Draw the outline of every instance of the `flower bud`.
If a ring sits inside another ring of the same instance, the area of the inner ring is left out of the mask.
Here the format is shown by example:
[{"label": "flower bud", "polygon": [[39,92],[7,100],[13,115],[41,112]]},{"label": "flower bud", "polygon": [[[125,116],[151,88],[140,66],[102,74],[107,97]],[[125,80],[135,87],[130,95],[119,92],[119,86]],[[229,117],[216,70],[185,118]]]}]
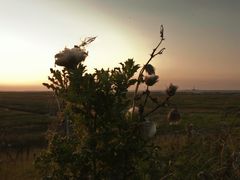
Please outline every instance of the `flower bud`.
[{"label": "flower bud", "polygon": [[155,69],[151,64],[147,64],[145,67],[145,71],[150,75],[155,75]]},{"label": "flower bud", "polygon": [[146,85],[151,86],[155,84],[158,80],[159,77],[156,75],[148,75],[150,76],[145,76],[145,80],[144,80],[146,84]]},{"label": "flower bud", "polygon": [[168,114],[167,120],[168,119],[170,125],[173,125],[176,124],[174,125],[178,124],[181,118],[181,116],[179,112],[176,108],[173,108]]},{"label": "flower bud", "polygon": [[151,121],[145,120],[145,121],[140,123],[140,133],[143,138],[146,139],[154,137],[154,136],[156,133],[156,125],[155,123]]},{"label": "flower bud", "polygon": [[67,68],[73,68],[77,66],[81,61],[84,61],[88,54],[84,50],[77,47],[75,47],[71,49],[67,48],[64,49],[64,50],[59,53],[55,55],[55,64],[59,66],[63,66]]},{"label": "flower bud", "polygon": [[167,95],[170,96],[174,96],[178,88],[178,87],[174,85],[173,86],[172,82],[166,90]]}]

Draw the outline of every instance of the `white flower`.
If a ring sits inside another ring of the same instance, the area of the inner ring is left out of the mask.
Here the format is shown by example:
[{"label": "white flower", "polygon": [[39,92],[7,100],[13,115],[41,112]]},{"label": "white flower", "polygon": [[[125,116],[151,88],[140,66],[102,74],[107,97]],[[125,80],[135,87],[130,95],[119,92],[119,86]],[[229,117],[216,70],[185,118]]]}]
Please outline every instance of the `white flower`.
[{"label": "white flower", "polygon": [[125,115],[126,119],[130,119],[133,112],[133,118],[138,118],[139,114],[139,108],[137,107],[134,108],[134,113],[133,111],[133,107],[129,108],[129,109],[126,113]]},{"label": "white flower", "polygon": [[140,124],[140,132],[143,138],[146,139],[154,137],[154,136],[156,133],[156,124],[154,122],[147,120],[146,120]]},{"label": "white flower", "polygon": [[73,68],[77,66],[81,61],[84,61],[88,54],[86,51],[80,48],[76,47],[75,47],[71,49],[67,48],[64,49],[64,50],[59,53],[55,55],[55,64],[59,66],[63,66],[67,68]]}]

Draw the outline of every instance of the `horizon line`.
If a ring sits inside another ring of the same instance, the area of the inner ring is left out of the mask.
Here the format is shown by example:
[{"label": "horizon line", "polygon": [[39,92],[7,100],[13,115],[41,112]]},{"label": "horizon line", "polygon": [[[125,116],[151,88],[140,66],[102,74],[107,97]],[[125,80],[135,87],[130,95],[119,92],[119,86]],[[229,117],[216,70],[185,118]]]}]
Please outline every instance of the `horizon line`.
[{"label": "horizon line", "polygon": [[[210,91],[214,92],[215,90],[215,92],[226,91],[231,92],[236,91],[240,91],[240,89],[182,89],[177,91],[178,92],[199,92]],[[52,92],[54,91],[48,90],[0,90],[0,93],[9,92]],[[155,92],[160,92],[158,91],[162,92],[166,90],[164,89],[155,89],[150,91]],[[128,90],[128,92],[134,92],[134,90]],[[139,91],[143,91],[145,90],[141,90]]]}]

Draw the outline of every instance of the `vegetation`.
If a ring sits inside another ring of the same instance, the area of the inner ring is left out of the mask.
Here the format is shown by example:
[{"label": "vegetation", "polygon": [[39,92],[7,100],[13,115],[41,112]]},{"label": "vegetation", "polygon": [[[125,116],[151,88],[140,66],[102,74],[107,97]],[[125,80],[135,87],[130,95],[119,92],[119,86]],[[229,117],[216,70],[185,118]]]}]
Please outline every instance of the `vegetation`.
[{"label": "vegetation", "polygon": [[[46,92],[38,93],[10,93],[6,92],[0,93],[0,126],[1,130],[0,159],[0,175],[5,179],[33,179],[31,177],[47,179],[240,179],[240,145],[239,141],[240,129],[240,92],[227,93],[205,92],[198,93],[192,92],[180,92],[176,95],[177,86],[170,84],[165,92],[151,92],[151,87],[157,83],[158,79],[151,61],[165,50],[159,47],[164,40],[162,27],[160,34],[160,40],[157,46],[153,50],[148,61],[141,67],[131,59],[121,63],[119,68],[95,70],[92,74],[88,73],[84,61],[88,54],[85,48],[96,38],[88,38],[79,45],[71,49],[66,48],[55,56],[57,66],[63,66],[63,69],[50,69],[49,83],[43,84],[55,93]],[[128,87],[135,85],[135,92],[128,92]],[[36,155],[42,147],[46,148],[35,160]],[[140,83],[147,88],[143,91],[139,91]],[[31,165],[34,158],[37,172]],[[48,139],[48,146],[43,138],[45,134]]]},{"label": "vegetation", "polygon": [[[205,149],[217,149],[220,138],[230,130],[229,127],[232,127],[230,135],[232,142],[226,141],[225,148],[230,146],[235,148],[230,151],[235,153],[239,151],[239,134],[240,120],[238,113],[240,109],[240,92],[211,92],[208,91],[197,94],[190,92],[178,92],[171,101],[172,104],[177,104],[182,118],[180,123],[176,126],[169,126],[167,119],[167,113],[171,108],[160,109],[150,116],[157,125],[157,139],[155,143],[161,147],[162,161],[168,168],[168,163],[171,162],[171,172],[167,172],[166,169],[162,171],[162,177],[169,175],[166,179],[197,179],[197,174],[202,171],[207,172],[218,169],[216,165],[219,163],[219,152],[209,151]],[[0,118],[1,136],[0,143],[5,142],[6,146],[1,145],[0,151],[0,176],[7,180],[8,179],[40,179],[36,171],[33,166],[34,157],[43,147],[44,134],[52,121],[47,114],[52,113],[52,109],[56,107],[55,100],[51,92],[5,92],[0,94],[1,104]],[[44,108],[46,115],[40,115],[38,119],[34,113],[25,113],[28,108],[38,109],[38,104],[43,104],[40,106]],[[28,99],[29,105],[25,105],[24,113],[20,109],[10,110],[6,111],[5,103],[14,107],[23,107],[26,103]],[[153,96],[161,100],[165,98],[165,93],[161,92],[152,92]],[[186,130],[189,124],[193,124],[192,136],[190,139]],[[41,130],[37,131],[34,127],[38,125],[41,119],[46,123],[42,123]],[[154,107],[153,102],[148,102],[146,109]],[[15,130],[18,127],[25,127],[24,131]],[[25,148],[20,151],[21,143],[25,144]],[[2,136],[3,129],[9,131]],[[127,93],[130,99],[133,93]],[[6,144],[11,144],[12,147],[7,148]],[[14,113],[22,113],[22,117],[18,115]],[[3,123],[8,125],[3,128]],[[206,165],[200,163],[205,161]],[[40,117],[47,117],[47,120]],[[11,139],[11,141],[6,141],[6,139]],[[13,143],[18,141],[18,145]],[[223,162],[228,161],[224,158]],[[35,138],[34,142],[31,138]],[[228,152],[224,150],[224,154]]]},{"label": "vegetation", "polygon": [[37,177],[36,172],[33,165],[34,159],[39,150],[46,146],[47,144],[45,137],[46,132],[50,124],[56,119],[53,115],[56,108],[55,101],[53,97],[52,93],[46,92],[0,92],[0,177],[5,180],[12,179],[33,179],[33,177]]},{"label": "vegetation", "polygon": [[[79,45],[76,45],[71,49],[66,48],[55,56],[56,60],[56,65],[63,66],[62,70],[55,69],[50,69],[51,75],[49,78],[50,83],[43,83],[46,87],[53,90],[58,99],[59,113],[60,119],[65,125],[65,132],[57,130],[49,133],[49,144],[48,148],[36,161],[36,165],[40,173],[43,178],[60,179],[145,179],[160,178],[160,169],[158,155],[159,147],[154,142],[156,130],[156,123],[148,117],[161,107],[167,105],[170,98],[176,94],[177,87],[171,84],[166,92],[167,96],[162,102],[159,102],[151,96],[150,87],[156,84],[158,77],[155,73],[155,69],[150,63],[157,55],[161,55],[165,48],[159,48],[164,39],[163,34],[163,27],[161,27],[160,34],[160,40],[157,46],[153,50],[148,61],[141,69],[137,78],[133,77],[140,67],[133,59],[129,59],[123,63],[120,63],[120,67],[104,70],[95,70],[93,74],[88,73],[84,61],[88,54],[85,48],[88,44],[95,40],[95,38],[88,38]],[[136,83],[136,87],[131,101],[127,97],[128,88]],[[151,111],[145,111],[145,106],[148,101],[152,101],[157,105]],[[181,119],[176,109],[170,113],[174,113],[179,116],[172,116],[171,121],[177,121]],[[139,89],[140,84],[146,84],[146,89],[143,93],[139,93]]]}]

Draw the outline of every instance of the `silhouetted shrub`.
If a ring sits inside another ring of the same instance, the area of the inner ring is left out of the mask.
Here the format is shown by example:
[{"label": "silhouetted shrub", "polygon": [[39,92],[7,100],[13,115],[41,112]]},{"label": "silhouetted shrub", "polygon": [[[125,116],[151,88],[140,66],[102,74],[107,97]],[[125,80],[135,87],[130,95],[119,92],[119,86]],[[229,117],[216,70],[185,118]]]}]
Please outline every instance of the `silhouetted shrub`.
[{"label": "silhouetted shrub", "polygon": [[[55,56],[56,59],[55,64],[64,68],[62,70],[50,68],[51,74],[49,78],[50,83],[43,83],[46,87],[54,91],[58,101],[59,107],[59,120],[64,126],[48,133],[49,142],[48,149],[43,152],[36,160],[36,166],[44,179],[133,179],[158,179],[160,170],[158,154],[159,148],[153,142],[156,132],[156,123],[149,118],[149,115],[156,111],[159,107],[163,107],[176,92],[176,86],[171,85],[167,92],[166,99],[160,103],[155,100],[156,108],[150,111],[146,112],[145,107],[148,100],[153,100],[149,87],[156,84],[158,77],[155,73],[155,69],[150,63],[155,56],[162,54],[165,48],[159,48],[164,39],[163,34],[163,27],[161,27],[159,44],[153,50],[148,61],[140,70],[137,78],[136,75],[140,67],[133,59],[129,59],[113,69],[95,69],[95,73],[88,73],[84,61],[88,54],[85,47],[96,38],[87,38],[79,45],[71,49],[66,48]],[[128,87],[136,85],[132,101],[127,98]],[[146,90],[139,93],[139,84],[146,84]]]}]

